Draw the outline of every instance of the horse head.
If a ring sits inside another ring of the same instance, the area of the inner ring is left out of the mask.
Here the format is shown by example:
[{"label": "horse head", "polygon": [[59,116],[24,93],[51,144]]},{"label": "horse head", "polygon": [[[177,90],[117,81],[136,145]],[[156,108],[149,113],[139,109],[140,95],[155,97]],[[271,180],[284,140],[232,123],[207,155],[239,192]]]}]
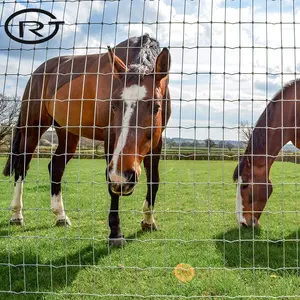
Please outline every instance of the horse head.
[{"label": "horse head", "polygon": [[132,193],[141,173],[141,163],[146,155],[151,155],[151,150],[157,146],[161,139],[162,132],[170,113],[166,108],[169,97],[168,86],[168,76],[170,65],[170,54],[167,48],[164,48],[157,57],[151,73],[143,73],[136,65],[130,66],[126,66],[122,60],[110,49],[108,53],[113,72],[112,97],[110,101],[110,121],[111,153],[111,158],[107,170],[110,191],[114,194],[119,195],[129,195]]},{"label": "horse head", "polygon": [[250,159],[250,156],[244,156],[235,170],[233,178],[237,182],[236,203],[236,212],[238,224],[244,226],[259,226],[259,219],[263,210],[264,210],[266,203],[272,193],[272,184],[269,178],[269,171],[266,167],[265,163],[260,165],[257,162],[265,160],[265,158]]}]

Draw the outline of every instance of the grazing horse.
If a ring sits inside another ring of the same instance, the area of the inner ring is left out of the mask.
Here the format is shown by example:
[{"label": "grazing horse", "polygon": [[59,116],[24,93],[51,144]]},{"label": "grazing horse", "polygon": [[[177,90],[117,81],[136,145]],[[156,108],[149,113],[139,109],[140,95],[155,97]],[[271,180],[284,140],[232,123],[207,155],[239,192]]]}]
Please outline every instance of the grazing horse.
[{"label": "grazing horse", "polygon": [[300,80],[293,80],[284,86],[273,98],[269,103],[257,122],[244,154],[240,159],[239,163],[234,172],[233,179],[237,182],[236,205],[237,220],[239,225],[250,226],[259,226],[259,219],[268,199],[271,196],[273,188],[269,176],[271,167],[279,152],[285,144],[291,141],[296,147],[300,148],[300,130],[298,130],[300,123]]},{"label": "grazing horse", "polygon": [[143,208],[144,217],[142,223],[142,230],[155,230],[156,226],[153,216],[153,208],[159,183],[159,172],[158,168],[162,144],[162,133],[168,121],[171,111],[171,103],[168,85],[168,77],[171,59],[167,47],[160,51],[159,43],[147,34],[140,37],[134,37],[122,42],[113,49],[108,48],[108,52],[104,54],[56,57],[45,62],[33,73],[27,85],[23,96],[20,115],[14,134],[11,152],[3,172],[7,176],[15,174],[14,196],[11,204],[12,216],[10,220],[11,224],[23,225],[22,203],[23,183],[33,154],[41,136],[51,125],[55,128],[58,138],[58,146],[48,166],[51,182],[51,208],[57,219],[56,225],[71,225],[64,209],[61,187],[61,181],[66,165],[73,156],[78,144],[80,136],[103,141],[107,163],[106,175],[111,202],[109,217],[110,235],[109,243],[113,245],[120,245],[125,241],[120,229],[118,210],[119,206],[119,197],[131,194],[141,174],[141,164],[143,160],[147,178],[147,193]]}]

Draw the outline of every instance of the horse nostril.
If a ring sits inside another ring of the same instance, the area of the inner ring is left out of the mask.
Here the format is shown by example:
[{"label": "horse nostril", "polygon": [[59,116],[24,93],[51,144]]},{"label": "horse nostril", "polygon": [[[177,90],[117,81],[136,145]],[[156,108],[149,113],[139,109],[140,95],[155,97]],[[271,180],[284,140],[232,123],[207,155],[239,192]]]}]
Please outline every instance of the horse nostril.
[{"label": "horse nostril", "polygon": [[132,179],[134,175],[135,174],[131,173],[128,178],[127,181],[130,182],[131,182]]},{"label": "horse nostril", "polygon": [[135,184],[137,181],[137,174],[135,170],[129,170],[131,171],[126,171],[125,174],[124,174],[127,180],[127,183]]}]

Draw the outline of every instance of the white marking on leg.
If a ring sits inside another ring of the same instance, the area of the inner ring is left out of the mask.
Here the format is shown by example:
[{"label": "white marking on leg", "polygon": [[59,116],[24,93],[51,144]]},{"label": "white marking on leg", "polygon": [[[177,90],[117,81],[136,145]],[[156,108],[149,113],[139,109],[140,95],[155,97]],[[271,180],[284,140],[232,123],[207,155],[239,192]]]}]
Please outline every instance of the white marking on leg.
[{"label": "white marking on leg", "polygon": [[149,201],[145,200],[143,206],[143,210],[144,222],[148,224],[154,224],[155,222],[153,215],[153,213],[152,206],[148,206],[148,202]]},{"label": "white marking on leg", "polygon": [[122,97],[125,103],[125,111],[123,116],[121,133],[118,139],[116,147],[113,154],[112,161],[112,169],[109,176],[112,181],[117,182],[126,182],[126,178],[117,173],[117,165],[119,158],[120,154],[122,153],[126,143],[129,131],[129,126],[131,118],[135,110],[136,105],[138,100],[143,99],[146,95],[146,87],[137,85],[132,85],[132,86],[124,88],[122,95]]},{"label": "white marking on leg", "polygon": [[58,195],[52,195],[51,198],[51,208],[53,212],[56,216],[58,220],[64,220],[67,218],[65,213],[64,208],[62,196],[61,192],[59,192]]},{"label": "white marking on leg", "polygon": [[243,215],[243,209],[244,207],[242,203],[243,200],[241,194],[241,190],[240,192],[241,187],[242,179],[240,175],[238,178],[237,184],[236,201],[236,212],[238,225],[244,224],[247,225],[247,223],[245,218]]},{"label": "white marking on leg", "polygon": [[22,219],[23,219],[22,211],[23,205],[22,199],[23,189],[23,181],[21,176],[19,176],[19,177],[16,183],[15,182],[13,201],[12,199],[11,205],[11,209],[13,213],[11,220]]}]

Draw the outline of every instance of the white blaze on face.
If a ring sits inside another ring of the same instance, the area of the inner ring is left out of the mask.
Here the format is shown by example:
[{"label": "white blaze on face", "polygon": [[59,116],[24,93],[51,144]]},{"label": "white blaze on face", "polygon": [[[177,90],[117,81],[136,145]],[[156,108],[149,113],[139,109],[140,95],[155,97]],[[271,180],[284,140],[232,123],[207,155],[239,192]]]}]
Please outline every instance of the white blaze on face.
[{"label": "white blaze on face", "polygon": [[135,110],[136,105],[138,100],[143,99],[146,95],[146,87],[137,85],[132,85],[132,86],[124,88],[122,96],[124,103],[124,113],[122,121],[122,127],[120,135],[118,139],[116,147],[113,154],[112,161],[112,165],[113,167],[110,173],[110,177],[111,181],[116,182],[124,182],[125,178],[117,173],[116,169],[120,154],[122,153],[127,141],[129,130],[130,121]]},{"label": "white blaze on face", "polygon": [[237,184],[236,201],[236,209],[237,221],[239,225],[243,224],[247,225],[246,219],[244,218],[243,213],[243,209],[244,207],[242,202],[243,200],[241,194],[241,187],[242,179],[240,175],[238,178]]}]

